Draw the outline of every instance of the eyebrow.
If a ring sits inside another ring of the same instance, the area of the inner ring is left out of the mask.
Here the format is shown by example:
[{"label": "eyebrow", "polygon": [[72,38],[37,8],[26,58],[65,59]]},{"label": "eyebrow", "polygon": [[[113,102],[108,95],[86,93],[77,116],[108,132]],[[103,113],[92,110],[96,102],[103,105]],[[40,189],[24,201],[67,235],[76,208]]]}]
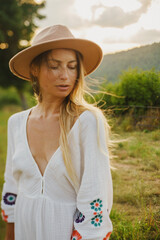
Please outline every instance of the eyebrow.
[{"label": "eyebrow", "polygon": [[[59,63],[63,62],[57,59],[51,58],[52,59],[48,59],[48,61],[54,61]],[[77,62],[77,60],[72,60],[67,63],[70,63]]]}]

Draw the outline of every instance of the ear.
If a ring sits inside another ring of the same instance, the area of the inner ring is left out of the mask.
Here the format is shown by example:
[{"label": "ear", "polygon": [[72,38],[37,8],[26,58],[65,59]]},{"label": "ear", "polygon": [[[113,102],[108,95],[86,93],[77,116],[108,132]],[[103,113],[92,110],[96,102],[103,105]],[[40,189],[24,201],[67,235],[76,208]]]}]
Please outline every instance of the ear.
[{"label": "ear", "polygon": [[38,72],[39,74],[38,67],[37,66],[31,65],[31,69],[29,70],[31,70],[31,74],[35,77],[38,77]]}]

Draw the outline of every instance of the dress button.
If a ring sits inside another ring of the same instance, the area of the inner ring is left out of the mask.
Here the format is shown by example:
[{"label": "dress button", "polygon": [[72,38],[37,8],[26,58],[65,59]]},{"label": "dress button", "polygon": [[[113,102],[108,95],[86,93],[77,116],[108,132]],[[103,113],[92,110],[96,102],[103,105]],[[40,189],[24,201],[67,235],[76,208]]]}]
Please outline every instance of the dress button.
[{"label": "dress button", "polygon": [[42,185],[41,194],[43,194],[44,190],[44,179],[42,179]]}]

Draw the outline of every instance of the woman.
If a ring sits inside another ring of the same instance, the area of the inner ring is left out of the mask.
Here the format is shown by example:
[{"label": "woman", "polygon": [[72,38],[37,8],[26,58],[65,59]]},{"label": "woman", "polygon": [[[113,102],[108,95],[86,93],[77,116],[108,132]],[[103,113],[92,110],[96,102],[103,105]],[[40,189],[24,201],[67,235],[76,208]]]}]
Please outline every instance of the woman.
[{"label": "woman", "polygon": [[11,116],[8,122],[8,149],[4,184],[1,203],[2,209],[2,217],[7,223],[6,240],[70,240],[89,239],[96,240],[109,239],[112,229],[112,225],[109,216],[112,205],[112,185],[108,155],[108,125],[102,112],[85,101],[83,97],[84,93],[84,76],[94,71],[101,61],[102,57],[102,50],[98,45],[90,41],[81,39],[75,39],[67,27],[58,25],[47,28],[41,31],[35,38],[31,47],[27,48],[16,55],[10,60],[10,70],[17,76],[23,79],[31,81],[33,86],[34,91],[38,99],[38,104],[32,108],[15,114]]}]

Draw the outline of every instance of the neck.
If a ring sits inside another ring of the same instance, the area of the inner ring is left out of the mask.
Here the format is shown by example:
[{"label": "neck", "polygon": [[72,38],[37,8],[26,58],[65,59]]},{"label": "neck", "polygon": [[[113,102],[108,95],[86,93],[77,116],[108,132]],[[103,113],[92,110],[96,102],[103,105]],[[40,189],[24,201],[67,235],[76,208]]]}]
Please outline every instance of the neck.
[{"label": "neck", "polygon": [[60,107],[63,101],[63,99],[59,99],[52,101],[47,101],[43,99],[41,103],[38,103],[37,107],[36,105],[36,109],[39,116],[40,114],[40,117],[44,117],[44,118],[48,117],[52,115],[56,115],[59,114],[60,110]]}]

